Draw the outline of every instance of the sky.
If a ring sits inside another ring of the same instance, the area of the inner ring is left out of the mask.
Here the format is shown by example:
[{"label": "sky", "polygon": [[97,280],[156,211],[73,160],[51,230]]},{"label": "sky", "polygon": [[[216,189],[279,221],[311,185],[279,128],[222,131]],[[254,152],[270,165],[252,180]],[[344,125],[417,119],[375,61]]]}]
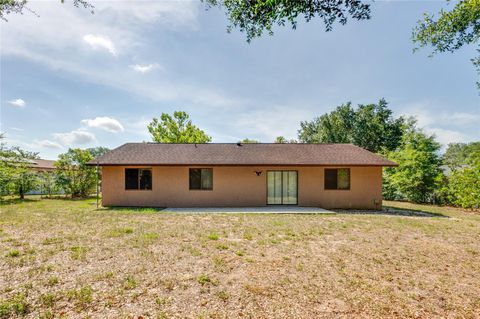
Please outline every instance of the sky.
[{"label": "sky", "polygon": [[337,24],[332,32],[326,32],[320,19],[300,23],[295,31],[288,27],[274,29],[274,36],[266,35],[247,44],[245,35],[236,30],[226,33],[228,21],[223,11],[217,8],[207,9],[201,1],[90,1],[95,7],[94,14],[83,8],[75,8],[69,0],[62,4],[58,1],[29,1],[28,6],[36,15],[28,11],[21,15],[7,15],[8,22],[1,21],[0,110],[0,131],[5,133],[7,144],[38,152],[42,158],[54,159],[70,147],[85,148],[99,146],[114,148],[128,142],[151,141],[147,126],[153,117],[179,110],[188,111],[194,124],[205,130],[217,142],[237,142],[245,137],[271,143],[277,135],[295,139],[301,121],[311,120],[350,100],[354,105],[373,103],[384,97],[396,116],[416,116],[419,126],[443,144],[480,140],[480,96],[475,84],[478,77],[470,61],[476,54],[475,47],[466,47],[456,52],[429,57],[430,52],[427,48],[414,53],[411,38],[412,28],[424,12],[434,13],[453,5],[438,1],[378,1],[371,3],[372,19],[367,21],[349,21],[345,26]]}]

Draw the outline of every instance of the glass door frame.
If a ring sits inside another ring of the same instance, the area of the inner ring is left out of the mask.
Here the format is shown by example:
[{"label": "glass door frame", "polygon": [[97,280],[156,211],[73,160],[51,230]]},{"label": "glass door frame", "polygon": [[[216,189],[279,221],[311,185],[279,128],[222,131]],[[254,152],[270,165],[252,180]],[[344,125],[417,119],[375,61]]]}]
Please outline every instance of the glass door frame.
[{"label": "glass door frame", "polygon": [[[267,170],[266,177],[266,205],[269,206],[297,206],[298,204],[298,183],[299,175],[298,170],[284,170],[278,169],[280,170]],[[281,203],[279,204],[269,204],[268,201],[268,173],[270,172],[281,172],[281,188],[282,192],[281,199]],[[283,201],[283,176],[283,172],[296,172],[296,203],[294,204],[284,204]]]}]

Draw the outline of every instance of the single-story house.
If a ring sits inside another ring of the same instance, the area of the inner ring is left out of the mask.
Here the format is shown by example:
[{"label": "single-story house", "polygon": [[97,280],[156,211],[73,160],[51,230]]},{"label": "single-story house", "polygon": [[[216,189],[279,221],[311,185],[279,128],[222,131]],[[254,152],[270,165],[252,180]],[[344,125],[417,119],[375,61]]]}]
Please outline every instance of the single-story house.
[{"label": "single-story house", "polygon": [[251,144],[229,143],[185,144],[140,143],[127,143],[93,160],[88,164],[102,166],[102,202],[104,206],[194,207],[264,206],[269,205],[294,205],[333,208],[379,209],[382,204],[382,166],[397,166],[397,164],[359,147],[349,144]]},{"label": "single-story house", "polygon": [[51,172],[55,171],[55,161],[53,160],[37,159],[35,159],[30,162],[32,162],[30,167],[34,170],[38,172]]}]

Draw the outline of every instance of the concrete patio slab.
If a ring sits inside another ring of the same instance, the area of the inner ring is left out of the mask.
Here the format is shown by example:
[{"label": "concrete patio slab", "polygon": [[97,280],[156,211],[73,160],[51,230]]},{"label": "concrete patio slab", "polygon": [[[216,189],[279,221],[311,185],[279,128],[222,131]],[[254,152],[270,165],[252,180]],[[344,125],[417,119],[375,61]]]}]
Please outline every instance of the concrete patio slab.
[{"label": "concrete patio slab", "polygon": [[265,207],[204,207],[182,208],[167,208],[161,211],[163,212],[174,213],[197,214],[223,213],[244,214],[244,213],[249,214],[335,214],[335,212],[327,210],[322,208],[316,207],[283,206],[267,206]]}]

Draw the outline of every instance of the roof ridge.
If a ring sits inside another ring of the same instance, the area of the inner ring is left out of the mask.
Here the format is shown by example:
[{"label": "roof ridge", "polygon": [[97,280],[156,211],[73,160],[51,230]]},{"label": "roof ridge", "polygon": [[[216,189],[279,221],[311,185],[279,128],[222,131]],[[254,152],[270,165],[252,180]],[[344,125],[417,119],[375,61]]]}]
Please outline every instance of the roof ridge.
[{"label": "roof ridge", "polygon": [[148,145],[238,145],[239,143],[243,145],[350,145],[360,147],[351,143],[285,143],[265,142],[253,143],[231,142],[218,142],[196,143],[176,143],[154,142],[127,142],[118,147],[130,144],[139,145],[137,144]]}]

